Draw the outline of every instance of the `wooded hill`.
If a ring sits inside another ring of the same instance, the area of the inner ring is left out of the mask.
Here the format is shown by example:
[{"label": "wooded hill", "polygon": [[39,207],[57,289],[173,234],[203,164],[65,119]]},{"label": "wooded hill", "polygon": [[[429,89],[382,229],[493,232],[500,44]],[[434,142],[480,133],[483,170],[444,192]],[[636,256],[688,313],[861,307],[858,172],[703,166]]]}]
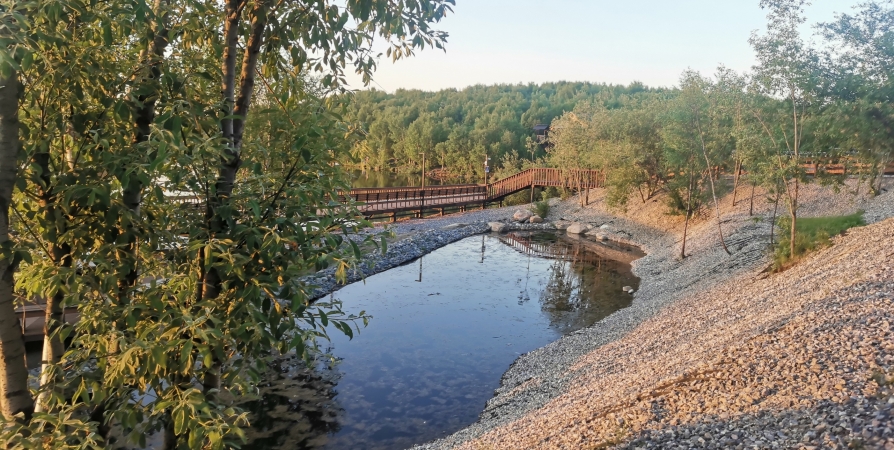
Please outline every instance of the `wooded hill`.
[{"label": "wooded hill", "polygon": [[621,108],[635,98],[648,95],[664,94],[666,90],[649,88],[637,82],[625,86],[583,82],[558,82],[545,84],[474,86],[460,90],[450,89],[433,92],[414,90],[397,90],[393,95],[376,89],[353,93],[345,119],[359,124],[366,134],[366,138],[355,145],[353,153],[359,165],[379,171],[421,172],[422,152],[426,153],[428,170],[441,167],[447,168],[453,176],[482,177],[485,154],[490,158],[492,166],[502,167],[501,160],[514,158],[529,159],[544,156],[543,149],[531,143],[536,124],[547,124],[583,101],[599,103],[609,109]]}]

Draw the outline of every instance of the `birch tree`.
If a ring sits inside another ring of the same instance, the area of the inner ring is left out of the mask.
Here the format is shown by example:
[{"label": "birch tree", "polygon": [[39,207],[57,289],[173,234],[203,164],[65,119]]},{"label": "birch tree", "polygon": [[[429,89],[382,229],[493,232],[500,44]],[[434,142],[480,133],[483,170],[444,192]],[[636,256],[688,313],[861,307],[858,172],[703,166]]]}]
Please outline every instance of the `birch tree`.
[{"label": "birch tree", "polygon": [[788,108],[787,118],[759,118],[765,131],[778,146],[775,159],[780,178],[784,179],[785,197],[791,219],[790,226],[790,256],[795,257],[796,226],[799,203],[799,186],[808,180],[800,166],[803,149],[805,123],[809,118],[815,85],[814,72],[816,65],[816,54],[806,44],[800,34],[799,27],[805,22],[804,9],[809,3],[805,0],[761,0],[760,7],[768,10],[768,22],[765,35],[753,34],[750,42],[756,53],[758,65],[754,67],[756,82],[764,94],[783,99]]}]

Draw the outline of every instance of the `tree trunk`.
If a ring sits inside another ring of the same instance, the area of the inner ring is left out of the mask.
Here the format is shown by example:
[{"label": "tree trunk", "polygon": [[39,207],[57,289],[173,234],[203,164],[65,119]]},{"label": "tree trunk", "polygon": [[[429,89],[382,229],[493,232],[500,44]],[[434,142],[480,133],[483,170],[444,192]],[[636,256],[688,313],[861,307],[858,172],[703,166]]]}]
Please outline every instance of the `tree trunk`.
[{"label": "tree trunk", "polygon": [[794,260],[796,247],[795,243],[796,235],[797,212],[798,204],[798,198],[799,182],[796,178],[794,182],[793,192],[790,197],[789,205],[791,217],[790,240],[790,257]]},{"label": "tree trunk", "polygon": [[770,242],[770,246],[774,244],[775,230],[775,221],[777,216],[780,193],[778,191],[775,198],[773,214],[771,220]]},{"label": "tree trunk", "polygon": [[[35,411],[40,412],[50,412],[49,400],[60,375],[57,371],[57,367],[66,349],[60,333],[64,323],[64,292],[60,291],[48,298],[45,310],[44,342],[41,362],[40,385],[43,390],[39,395]],[[71,249],[69,245],[49,242],[48,246],[53,263],[62,271],[68,271],[72,266]],[[45,215],[51,217],[55,214],[53,206],[46,206]]]},{"label": "tree trunk", "polygon": [[725,242],[722,229],[721,220],[721,216],[718,199],[717,200],[714,182],[714,175],[704,144],[702,144],[702,150],[708,169],[708,174],[717,220],[717,224],[720,242],[725,252],[729,255],[732,255]]},{"label": "tree trunk", "polygon": [[737,194],[737,190],[740,178],[741,167],[741,163],[737,160],[735,164],[734,187],[732,201],[733,208],[736,204]]},{"label": "tree trunk", "polygon": [[[153,8],[159,20],[152,31],[149,47],[141,54],[141,63],[146,64],[147,68],[136,85],[139,86],[152,85],[158,90],[162,63],[168,44],[169,27],[167,21],[169,15],[165,8],[164,0],[155,0]],[[154,93],[139,95],[135,102],[133,113],[135,129],[133,143],[135,148],[149,140],[152,125],[156,117],[156,101],[159,96]],[[129,220],[126,233],[126,242],[119,261],[126,264],[124,274],[119,281],[119,297],[122,302],[126,301],[129,290],[136,284],[139,275],[136,265],[137,239],[134,227],[134,220]],[[130,173],[126,180],[122,194],[122,202],[135,218],[140,215],[140,211],[143,187],[136,173]],[[148,160],[154,159],[154,155],[149,154]],[[141,149],[137,149],[137,153],[141,154]]]},{"label": "tree trunk", "polygon": [[[799,180],[795,177],[793,190],[789,191],[789,203],[791,218],[790,241],[790,257],[793,259],[795,255],[796,226],[799,190]],[[800,170],[799,160],[800,138],[800,132],[798,118],[797,105],[795,101],[795,90],[791,89],[791,97],[793,105],[793,143],[795,166]]]},{"label": "tree trunk", "polygon": [[[50,398],[60,374],[55,369],[66,349],[60,333],[64,320],[64,289],[60,289],[56,294],[46,300],[44,338],[40,379],[41,392],[37,400],[35,412],[48,412]],[[35,165],[40,168],[40,174],[38,194],[47,230],[46,242],[50,260],[60,271],[67,272],[72,266],[71,247],[60,239],[68,230],[67,222],[58,223],[57,196],[53,189],[50,162],[50,152],[43,151],[34,155],[33,160]],[[72,165],[66,165],[70,170]]]},{"label": "tree trunk", "polygon": [[692,192],[694,181],[693,173],[690,165],[689,171],[689,183],[687,203],[687,207],[686,216],[684,224],[684,231],[681,252],[681,259],[684,259],[686,256],[685,251],[687,239],[688,228],[688,224],[691,216],[692,210]]},{"label": "tree trunk", "polygon": [[755,193],[756,184],[752,183],[751,195],[750,196],[749,216],[753,216],[754,195]]},{"label": "tree trunk", "polygon": [[[27,422],[33,413],[34,403],[28,388],[28,375],[22,330],[15,314],[14,278],[15,266],[10,258],[3,258],[0,262],[0,409],[7,420],[14,420],[14,416],[21,413]],[[20,151],[18,111],[19,107],[19,86],[17,73],[11,70],[7,76],[0,76],[0,244],[6,244],[9,240],[9,214],[12,203],[12,195],[18,174],[18,158]]]},{"label": "tree trunk", "polygon": [[[222,91],[225,101],[233,105],[231,119],[224,119],[222,126],[223,133],[228,142],[221,159],[214,195],[209,199],[210,231],[216,236],[227,232],[226,218],[222,216],[220,208],[228,203],[234,187],[236,175],[241,165],[240,154],[245,124],[254,88],[256,69],[266,23],[266,5],[263,1],[256,3],[251,13],[251,29],[244,52],[240,77],[239,97],[234,99],[235,91],[235,56],[239,19],[244,3],[235,0],[227,3],[227,21],[225,27],[227,47],[224,53],[224,63],[223,67],[224,83]],[[213,266],[205,275],[203,293],[204,299],[213,299],[219,296],[222,290],[222,276]],[[202,382],[204,390],[220,389],[220,361],[215,361],[215,365],[207,371]],[[204,257],[211,258],[212,254]]]}]

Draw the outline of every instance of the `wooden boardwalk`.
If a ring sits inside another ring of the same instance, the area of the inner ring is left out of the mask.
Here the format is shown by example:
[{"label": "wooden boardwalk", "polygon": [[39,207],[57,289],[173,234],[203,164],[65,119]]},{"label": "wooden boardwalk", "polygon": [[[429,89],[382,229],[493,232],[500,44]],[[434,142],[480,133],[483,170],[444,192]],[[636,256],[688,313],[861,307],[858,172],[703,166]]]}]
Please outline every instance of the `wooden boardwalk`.
[{"label": "wooden boardwalk", "polygon": [[577,190],[600,188],[604,186],[604,173],[596,170],[566,170],[543,168],[536,168],[527,170],[490,184],[475,184],[417,187],[375,188],[352,189],[348,194],[340,197],[343,202],[349,197],[363,204],[358,208],[365,216],[388,215],[394,217],[397,213],[414,211],[420,214],[427,210],[442,210],[448,208],[475,206],[483,206],[499,202],[508,195],[536,187],[565,187]]}]

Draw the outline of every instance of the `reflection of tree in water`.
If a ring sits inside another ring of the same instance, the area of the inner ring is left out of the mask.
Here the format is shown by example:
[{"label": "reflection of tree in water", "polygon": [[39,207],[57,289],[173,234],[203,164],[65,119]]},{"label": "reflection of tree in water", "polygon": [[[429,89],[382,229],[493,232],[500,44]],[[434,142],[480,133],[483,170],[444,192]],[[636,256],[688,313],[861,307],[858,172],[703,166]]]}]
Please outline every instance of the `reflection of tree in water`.
[{"label": "reflection of tree in water", "polygon": [[240,405],[248,413],[251,426],[246,432],[248,440],[245,448],[260,449],[314,449],[324,447],[328,440],[328,436],[339,431],[340,427],[338,417],[343,410],[334,399],[338,376],[336,369],[324,362],[319,363],[315,368],[309,369],[301,359],[292,356],[279,359],[270,365],[259,386],[261,398],[256,400],[248,401]]},{"label": "reflection of tree in water", "polygon": [[589,326],[619,309],[629,306],[633,298],[621,290],[624,285],[638,286],[638,279],[631,274],[629,265],[602,257],[580,242],[561,238],[551,233],[538,233],[531,235],[519,235],[511,237],[515,248],[524,247],[525,251],[555,259],[551,265],[548,279],[540,295],[542,310],[549,316],[551,327],[564,334]]}]

